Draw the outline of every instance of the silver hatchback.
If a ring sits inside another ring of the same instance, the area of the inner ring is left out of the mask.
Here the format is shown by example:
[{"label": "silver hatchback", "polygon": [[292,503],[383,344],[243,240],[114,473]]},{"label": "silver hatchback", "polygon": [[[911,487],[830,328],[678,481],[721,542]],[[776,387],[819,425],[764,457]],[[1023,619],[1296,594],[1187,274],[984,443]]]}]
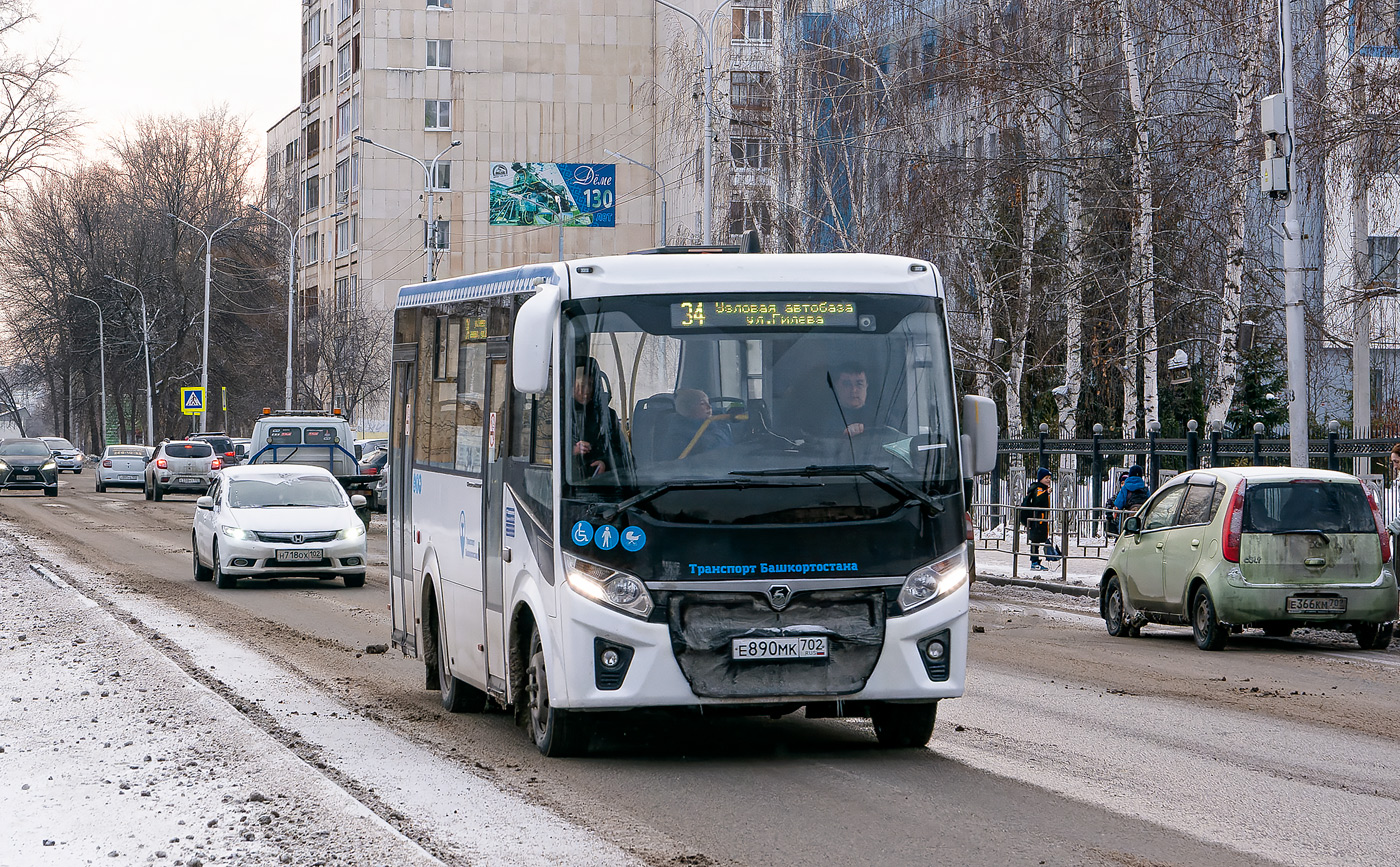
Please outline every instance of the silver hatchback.
[{"label": "silver hatchback", "polygon": [[182,440],[163,443],[156,450],[152,458],[146,465],[144,473],[144,490],[146,499],[160,501],[168,492],[186,492],[202,495],[208,491],[214,473],[222,467],[222,461],[215,455],[212,447],[208,442]]}]

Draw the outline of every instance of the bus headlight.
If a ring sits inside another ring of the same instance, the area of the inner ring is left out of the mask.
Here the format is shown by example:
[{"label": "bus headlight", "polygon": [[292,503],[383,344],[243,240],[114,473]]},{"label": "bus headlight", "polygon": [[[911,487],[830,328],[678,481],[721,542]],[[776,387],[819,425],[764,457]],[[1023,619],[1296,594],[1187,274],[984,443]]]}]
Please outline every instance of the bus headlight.
[{"label": "bus headlight", "polygon": [[960,544],[951,553],[910,573],[900,590],[898,603],[902,611],[906,613],[948,595],[964,585],[968,577],[965,547]]},{"label": "bus headlight", "polygon": [[563,556],[567,583],[573,590],[590,599],[641,619],[646,619],[653,609],[653,601],[641,580],[632,575],[580,559],[565,552]]}]

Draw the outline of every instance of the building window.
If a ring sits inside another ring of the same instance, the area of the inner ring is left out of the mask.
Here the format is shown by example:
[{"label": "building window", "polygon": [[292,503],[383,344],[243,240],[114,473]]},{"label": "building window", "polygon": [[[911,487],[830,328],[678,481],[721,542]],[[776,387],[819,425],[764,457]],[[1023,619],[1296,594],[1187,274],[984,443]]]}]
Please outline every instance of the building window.
[{"label": "building window", "polygon": [[286,147],[284,155],[284,161],[288,168],[290,169],[296,161],[298,152],[298,141],[291,141]]},{"label": "building window", "polygon": [[339,104],[337,111],[337,138],[338,142],[343,142],[349,139],[352,127],[351,118],[351,101],[348,100]]},{"label": "building window", "polygon": [[304,211],[310,211],[318,207],[320,202],[319,192],[320,188],[318,175],[311,175],[306,179],[304,187]]},{"label": "building window", "polygon": [[437,163],[434,167],[433,188],[437,190],[451,190],[450,171],[451,163],[447,161],[442,161]]},{"label": "building window", "polygon": [[335,171],[335,193],[337,206],[345,205],[349,202],[350,182],[350,159],[343,159],[337,163]]},{"label": "building window", "polygon": [[305,238],[305,246],[303,260],[307,265],[319,262],[320,243],[319,238],[319,232],[308,232]]},{"label": "building window", "polygon": [[736,71],[731,73],[730,87],[731,105],[737,110],[768,110],[771,106],[771,98],[768,87],[769,74],[764,72]]},{"label": "building window", "polygon": [[426,0],[426,8],[431,9],[451,9],[453,4],[451,0]]},{"label": "building window", "polygon": [[354,190],[359,188],[359,153],[352,153],[350,160],[350,189]]},{"label": "building window", "polygon": [[427,44],[426,66],[430,68],[451,68],[451,40],[443,39],[428,39]]},{"label": "building window", "polygon": [[1350,4],[1354,44],[1363,56],[1400,57],[1400,6],[1393,0],[1370,0]]},{"label": "building window", "polygon": [[322,43],[322,24],[320,10],[315,10],[308,18],[304,24],[303,32],[304,36],[304,52],[310,52]]},{"label": "building window", "polygon": [[305,141],[305,152],[308,158],[315,155],[319,152],[320,144],[319,138],[320,130],[320,121],[313,121],[306,126],[304,131]]},{"label": "building window", "polygon": [[318,65],[313,67],[305,73],[305,95],[304,102],[309,102],[317,97],[321,92],[320,66]]},{"label": "building window", "polygon": [[361,63],[360,54],[360,36],[356,34],[351,37],[351,65],[352,71],[359,71]]},{"label": "building window", "polygon": [[431,130],[451,130],[451,100],[428,99],[424,102],[426,106],[425,117],[425,128]]},{"label": "building window", "polygon": [[766,233],[769,222],[767,205],[759,203],[747,203],[741,200],[731,200],[728,218],[730,235],[740,235],[749,228],[755,228],[761,233]]},{"label": "building window", "polygon": [[349,18],[357,4],[352,0],[339,0],[338,4],[339,14],[339,21],[343,21]]},{"label": "building window", "polygon": [[351,124],[351,128],[358,130],[361,125],[361,101],[359,93],[352,95],[350,102],[351,104],[350,118]]},{"label": "building window", "polygon": [[773,15],[771,8],[733,8],[732,13],[732,22],[731,43],[772,43]]},{"label": "building window", "polygon": [[337,221],[335,228],[335,248],[337,257],[347,256],[352,246],[351,242],[350,223],[350,219],[342,219]]},{"label": "building window", "polygon": [[1373,236],[1368,239],[1369,254],[1371,262],[1372,277],[1378,287],[1393,288],[1397,287],[1397,277],[1400,273],[1397,267],[1397,256],[1400,256],[1400,238],[1388,236]]},{"label": "building window", "polygon": [[449,247],[449,221],[446,219],[438,219],[434,221],[435,229],[432,240],[431,248],[435,250],[447,250]]},{"label": "building window", "polygon": [[358,284],[357,275],[350,275],[343,277],[337,278],[335,282],[335,289],[338,308],[343,311],[349,311],[358,307]]},{"label": "building window", "polygon": [[351,45],[348,43],[342,45],[337,53],[338,83],[344,83],[349,80],[352,69],[351,54]]},{"label": "building window", "polygon": [[757,169],[764,169],[768,167],[770,142],[767,138],[759,136],[731,135],[730,139],[731,155],[732,161],[736,167]]}]

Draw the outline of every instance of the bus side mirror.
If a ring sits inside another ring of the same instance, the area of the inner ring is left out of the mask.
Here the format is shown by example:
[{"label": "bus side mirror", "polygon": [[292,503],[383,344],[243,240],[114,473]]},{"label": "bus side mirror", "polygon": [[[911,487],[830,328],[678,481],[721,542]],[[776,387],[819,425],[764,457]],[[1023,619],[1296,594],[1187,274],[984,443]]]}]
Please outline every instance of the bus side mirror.
[{"label": "bus side mirror", "polygon": [[553,335],[558,328],[562,287],[556,284],[543,283],[535,294],[520,307],[516,319],[512,343],[512,373],[515,390],[525,393],[542,393],[548,390]]},{"label": "bus side mirror", "polygon": [[996,406],[990,398],[974,395],[967,395],[962,398],[960,421],[961,434],[960,441],[964,478],[971,478],[975,475],[990,472],[994,469],[998,457],[997,425]]}]

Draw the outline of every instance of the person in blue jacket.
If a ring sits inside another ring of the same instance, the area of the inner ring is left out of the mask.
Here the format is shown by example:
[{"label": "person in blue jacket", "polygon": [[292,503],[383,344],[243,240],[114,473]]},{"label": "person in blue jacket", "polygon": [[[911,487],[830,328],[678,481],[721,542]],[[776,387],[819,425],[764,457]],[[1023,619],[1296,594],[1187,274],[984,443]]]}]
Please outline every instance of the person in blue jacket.
[{"label": "person in blue jacket", "polygon": [[1122,518],[1136,511],[1149,497],[1149,490],[1143,477],[1143,468],[1139,465],[1135,464],[1130,467],[1121,487],[1113,501],[1113,509],[1120,510],[1121,515],[1117,514],[1113,515],[1110,525],[1111,532],[1116,533]]}]

